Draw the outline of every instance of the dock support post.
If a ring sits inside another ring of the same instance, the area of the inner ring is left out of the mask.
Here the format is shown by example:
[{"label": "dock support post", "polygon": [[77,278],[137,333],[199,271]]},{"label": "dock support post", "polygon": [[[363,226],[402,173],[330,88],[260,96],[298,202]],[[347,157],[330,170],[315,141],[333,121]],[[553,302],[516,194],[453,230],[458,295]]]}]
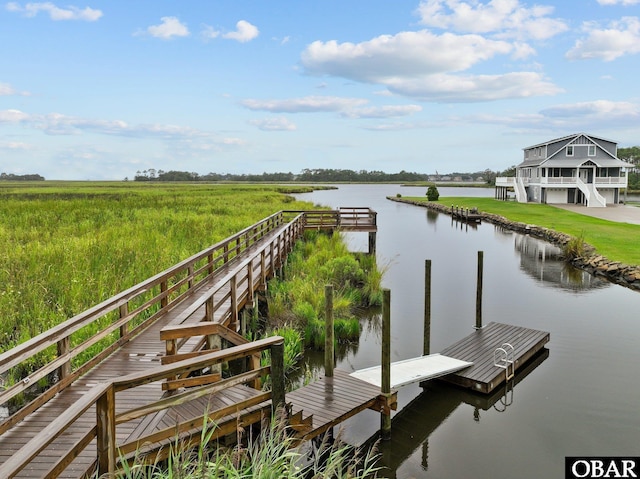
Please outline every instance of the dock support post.
[{"label": "dock support post", "polygon": [[376,254],[376,239],[377,233],[375,232],[369,232],[368,237],[368,255],[372,255]]},{"label": "dock support post", "polygon": [[[382,353],[381,368],[382,372],[381,385],[381,393],[388,397],[391,392],[391,347],[391,335],[390,328],[391,324],[390,317],[390,290],[385,288],[383,292],[382,317]],[[391,436],[391,416],[390,411],[381,413],[381,438],[384,440],[389,440]]]},{"label": "dock support post", "polygon": [[325,375],[327,377],[333,377],[334,373],[334,329],[333,306],[333,285],[326,285],[325,288],[325,355],[324,359]]},{"label": "dock support post", "polygon": [[425,260],[425,283],[424,306],[424,324],[423,355],[430,355],[430,338],[431,316],[431,260]]},{"label": "dock support post", "polygon": [[476,303],[476,316],[475,329],[482,329],[482,301],[483,279],[483,251],[478,251],[477,280]]},{"label": "dock support post", "polygon": [[284,362],[284,341],[272,345],[270,349],[271,357],[272,400],[272,412],[275,417],[278,410],[285,407],[285,385]]}]

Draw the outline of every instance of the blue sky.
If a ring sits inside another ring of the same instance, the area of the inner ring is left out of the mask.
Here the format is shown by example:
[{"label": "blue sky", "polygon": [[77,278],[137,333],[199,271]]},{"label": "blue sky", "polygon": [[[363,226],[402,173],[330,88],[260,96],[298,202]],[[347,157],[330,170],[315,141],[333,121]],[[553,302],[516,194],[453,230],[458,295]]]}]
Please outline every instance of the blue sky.
[{"label": "blue sky", "polygon": [[640,0],[541,0],[541,4],[515,0],[355,0],[253,1],[233,0],[89,0],[85,3],[56,2],[4,2],[0,9],[0,172],[19,174],[38,173],[49,179],[87,180],[120,180],[147,169],[227,173],[298,172],[307,168],[325,168],[440,173],[504,169],[521,161],[524,147],[580,131],[616,141],[620,147],[640,145]]}]

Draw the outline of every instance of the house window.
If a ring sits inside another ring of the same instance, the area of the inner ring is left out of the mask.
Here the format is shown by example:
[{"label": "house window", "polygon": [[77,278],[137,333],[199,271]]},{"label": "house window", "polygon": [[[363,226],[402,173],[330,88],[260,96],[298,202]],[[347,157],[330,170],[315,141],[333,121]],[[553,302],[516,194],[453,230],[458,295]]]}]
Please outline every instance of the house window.
[{"label": "house window", "polygon": [[574,149],[573,145],[568,145],[566,149],[566,155],[569,156],[573,156],[574,154]]},{"label": "house window", "polygon": [[588,145],[588,156],[595,156],[596,154],[596,149],[595,145]]}]

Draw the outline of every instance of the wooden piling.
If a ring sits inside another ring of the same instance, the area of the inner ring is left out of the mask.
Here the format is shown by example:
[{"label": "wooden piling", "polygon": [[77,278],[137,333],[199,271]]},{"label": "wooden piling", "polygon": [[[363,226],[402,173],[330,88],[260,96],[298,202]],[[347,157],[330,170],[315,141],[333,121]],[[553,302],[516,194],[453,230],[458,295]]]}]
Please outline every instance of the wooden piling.
[{"label": "wooden piling", "polygon": [[274,417],[278,408],[285,408],[285,386],[284,359],[284,341],[274,344],[270,347],[271,356],[271,367],[272,389],[272,406]]},{"label": "wooden piling", "polygon": [[425,269],[424,314],[424,324],[423,355],[430,355],[430,337],[431,315],[431,260],[425,260]]},{"label": "wooden piling", "polygon": [[[381,394],[389,396],[391,392],[391,340],[390,301],[390,289],[383,289],[382,322],[382,353],[381,368],[382,372],[381,385]],[[391,436],[391,417],[390,412],[386,413],[381,413],[381,438],[384,440],[389,440]]]},{"label": "wooden piling", "polygon": [[333,306],[333,285],[326,285],[325,288],[325,360],[325,377],[333,377],[334,365],[335,358],[334,351],[334,329]]},{"label": "wooden piling", "polygon": [[478,251],[477,280],[476,303],[476,318],[475,329],[482,329],[482,302],[483,280],[483,251]]}]

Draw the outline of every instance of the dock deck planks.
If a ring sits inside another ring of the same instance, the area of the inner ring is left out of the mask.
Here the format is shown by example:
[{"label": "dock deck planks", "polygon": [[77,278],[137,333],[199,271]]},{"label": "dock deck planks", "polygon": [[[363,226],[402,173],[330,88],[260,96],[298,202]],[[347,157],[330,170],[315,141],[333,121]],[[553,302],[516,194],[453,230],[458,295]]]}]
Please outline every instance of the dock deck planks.
[{"label": "dock deck planks", "polygon": [[484,327],[473,332],[473,333],[443,350],[441,354],[462,360],[472,362],[473,366],[463,370],[443,377],[443,380],[487,394],[491,392],[506,380],[505,370],[494,365],[494,351],[505,343],[511,344],[514,348],[514,365],[516,371],[529,359],[542,349],[549,340],[551,334],[547,332],[516,326],[492,322]]},{"label": "dock deck planks", "polygon": [[291,404],[293,413],[303,409],[305,416],[311,416],[313,420],[312,428],[303,434],[302,440],[308,440],[318,436],[352,416],[366,409],[375,409],[381,398],[380,388],[362,380],[351,376],[346,372],[335,369],[333,377],[324,377],[315,382],[286,394],[286,401]]}]

